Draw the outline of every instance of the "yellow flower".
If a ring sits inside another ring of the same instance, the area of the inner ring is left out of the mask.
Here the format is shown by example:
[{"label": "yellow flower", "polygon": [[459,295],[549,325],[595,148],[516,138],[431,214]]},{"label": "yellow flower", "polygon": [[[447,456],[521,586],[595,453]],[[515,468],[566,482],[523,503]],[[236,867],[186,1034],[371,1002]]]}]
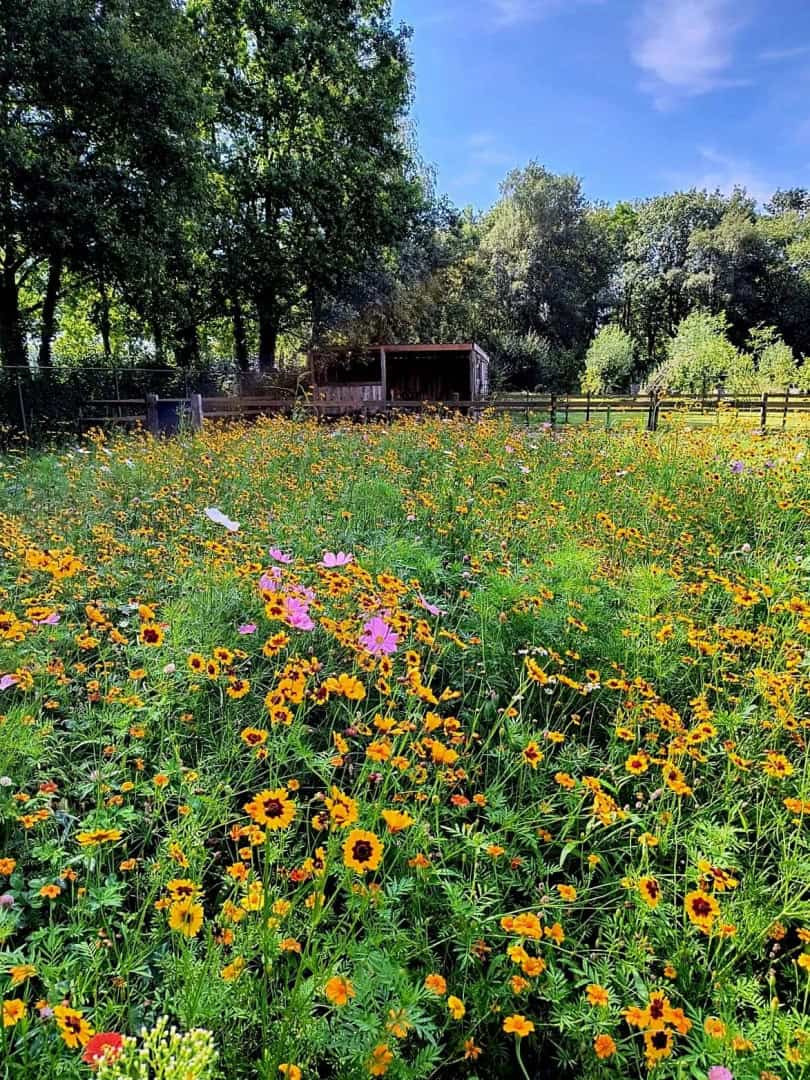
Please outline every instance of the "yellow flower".
[{"label": "yellow flower", "polygon": [[414,823],[414,819],[408,813],[394,810],[383,810],[381,815],[390,832],[394,834],[409,828]]},{"label": "yellow flower", "polygon": [[459,1020],[463,1018],[466,1012],[466,1008],[462,1000],[453,995],[450,995],[447,1000],[447,1006],[451,1015],[454,1020]]},{"label": "yellow flower", "polygon": [[294,1064],[284,1063],[279,1065],[279,1072],[288,1080],[301,1080],[302,1076],[302,1071],[300,1067]]},{"label": "yellow flower", "polygon": [[112,843],[118,841],[122,835],[121,829],[106,829],[100,828],[94,830],[77,833],[77,841],[83,847],[94,847],[104,843]]},{"label": "yellow flower", "polygon": [[69,1048],[74,1049],[80,1046],[84,1047],[94,1033],[92,1028],[80,1012],[69,1007],[60,1005],[54,1008],[54,1013],[60,1032],[61,1037]]},{"label": "yellow flower", "polygon": [[202,926],[203,918],[203,909],[201,905],[188,900],[181,900],[171,904],[169,912],[169,925],[172,930],[180,933],[184,936],[190,938],[196,936]]},{"label": "yellow flower", "polygon": [[222,968],[220,974],[223,980],[227,982],[234,982],[240,975],[245,967],[245,960],[237,955],[231,963]]},{"label": "yellow flower", "polygon": [[719,905],[714,897],[703,890],[699,889],[687,894],[684,899],[684,907],[691,922],[705,933],[709,932],[714,921],[720,911]]},{"label": "yellow flower", "polygon": [[296,805],[294,801],[289,799],[288,790],[283,788],[268,790],[263,790],[244,806],[245,811],[256,823],[264,826],[268,829],[280,829],[288,827],[294,818],[296,810]]},{"label": "yellow flower", "polygon": [[358,873],[364,874],[369,870],[375,870],[379,866],[383,852],[383,845],[375,834],[366,830],[353,829],[350,833],[343,845],[344,864]]}]

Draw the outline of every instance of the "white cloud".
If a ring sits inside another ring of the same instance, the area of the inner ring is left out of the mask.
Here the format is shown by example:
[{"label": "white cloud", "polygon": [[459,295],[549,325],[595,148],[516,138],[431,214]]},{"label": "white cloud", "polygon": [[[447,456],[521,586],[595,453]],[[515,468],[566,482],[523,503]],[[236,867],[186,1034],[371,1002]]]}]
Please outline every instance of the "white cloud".
[{"label": "white cloud", "polygon": [[576,6],[604,3],[604,0],[488,0],[489,5],[495,17],[496,24],[500,26],[511,26],[527,22],[539,20],[551,15],[565,12]]},{"label": "white cloud", "polygon": [[649,77],[643,88],[652,92],[659,108],[669,108],[677,99],[702,94],[718,88],[744,84],[744,80],[732,76],[734,37],[746,20],[733,0],[644,0],[640,26],[636,34],[633,52],[634,61]]}]

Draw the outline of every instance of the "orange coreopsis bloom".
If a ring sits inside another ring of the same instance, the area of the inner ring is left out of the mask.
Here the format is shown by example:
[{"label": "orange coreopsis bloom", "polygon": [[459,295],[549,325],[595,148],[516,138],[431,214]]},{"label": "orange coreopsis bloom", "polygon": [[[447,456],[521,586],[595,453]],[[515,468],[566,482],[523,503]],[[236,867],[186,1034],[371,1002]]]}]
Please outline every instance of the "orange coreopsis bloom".
[{"label": "orange coreopsis bloom", "polygon": [[512,1033],[518,1038],[522,1038],[532,1033],[535,1029],[535,1025],[523,1015],[519,1014],[514,1014],[505,1018],[503,1022],[503,1029],[507,1034]]},{"label": "orange coreopsis bloom", "polygon": [[424,985],[427,990],[438,995],[445,995],[447,988],[447,984],[445,978],[441,975],[436,973],[432,973],[425,977]]},{"label": "orange coreopsis bloom", "polygon": [[606,988],[598,984],[589,984],[586,988],[586,996],[589,1004],[593,1006],[607,1006],[609,1002],[609,994]]},{"label": "orange coreopsis bloom", "polygon": [[617,1048],[615,1042],[611,1036],[606,1034],[598,1034],[594,1041],[594,1050],[598,1059],[606,1059],[615,1054]]},{"label": "orange coreopsis bloom", "polygon": [[709,933],[712,925],[720,911],[719,905],[716,899],[702,889],[698,889],[687,894],[684,899],[684,907],[687,914],[692,923],[705,933]]},{"label": "orange coreopsis bloom", "polygon": [[330,1003],[339,1007],[345,1006],[351,998],[355,997],[355,991],[349,979],[342,976],[334,976],[327,981],[324,987],[324,993]]}]

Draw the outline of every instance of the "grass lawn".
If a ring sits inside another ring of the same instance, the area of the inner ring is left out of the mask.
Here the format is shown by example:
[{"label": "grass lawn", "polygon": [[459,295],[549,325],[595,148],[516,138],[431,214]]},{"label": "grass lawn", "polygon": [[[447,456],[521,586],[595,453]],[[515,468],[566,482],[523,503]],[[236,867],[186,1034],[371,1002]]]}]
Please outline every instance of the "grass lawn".
[{"label": "grass lawn", "polygon": [[690,417],[656,434],[573,423],[559,435],[498,420],[404,420],[389,426],[327,426],[273,419],[158,443],[139,435],[0,463],[0,985],[3,1001],[0,1052],[5,1077],[188,1080],[494,1078],[797,1080],[810,1074],[810,775],[810,456],[800,431],[759,436]]}]

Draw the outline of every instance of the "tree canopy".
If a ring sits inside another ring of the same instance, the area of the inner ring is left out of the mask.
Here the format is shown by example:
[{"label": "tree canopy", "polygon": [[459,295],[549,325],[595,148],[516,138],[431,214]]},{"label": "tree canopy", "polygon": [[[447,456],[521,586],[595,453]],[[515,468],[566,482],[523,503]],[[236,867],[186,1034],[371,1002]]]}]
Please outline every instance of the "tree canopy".
[{"label": "tree canopy", "polygon": [[681,191],[609,206],[589,199],[578,176],[555,174],[535,160],[505,176],[497,203],[484,213],[452,207],[419,155],[409,113],[413,82],[408,29],[395,23],[387,0],[0,0],[0,358],[7,367],[74,365],[86,361],[199,370],[218,361],[269,368],[315,344],[477,339],[494,359],[496,384],[561,391],[578,386],[626,388],[631,378],[644,382],[664,376],[686,388],[724,380],[729,388],[806,384],[810,346],[810,195],[803,189],[777,191],[763,207],[745,192]]}]

